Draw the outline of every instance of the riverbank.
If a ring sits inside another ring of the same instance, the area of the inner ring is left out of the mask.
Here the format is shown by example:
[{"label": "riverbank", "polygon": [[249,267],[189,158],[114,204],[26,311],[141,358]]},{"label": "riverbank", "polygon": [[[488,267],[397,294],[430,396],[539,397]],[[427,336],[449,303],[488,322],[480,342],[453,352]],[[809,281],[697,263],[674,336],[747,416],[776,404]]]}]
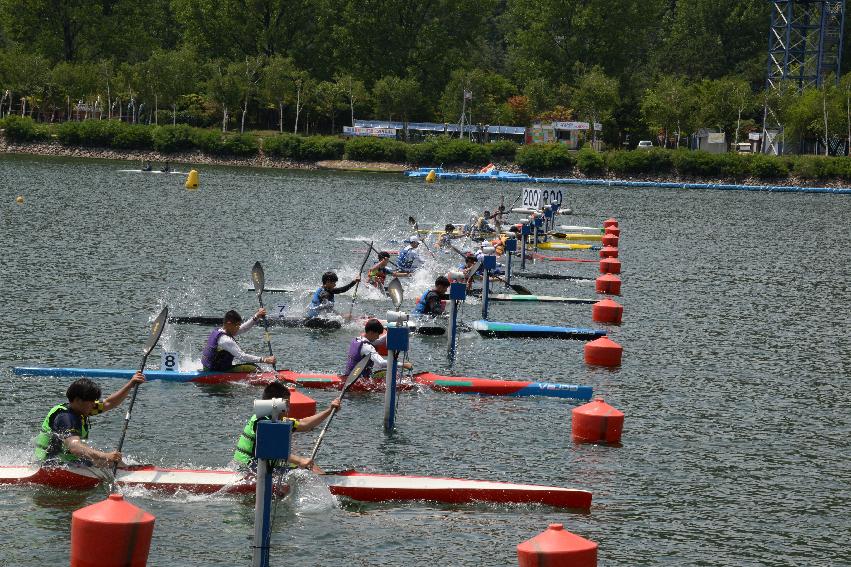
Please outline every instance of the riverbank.
[{"label": "riverbank", "polygon": [[[146,150],[115,150],[107,148],[70,147],[55,142],[9,143],[4,136],[0,136],[0,153],[69,157],[89,159],[106,159],[142,162],[196,165],[213,165],[283,169],[314,170],[322,169],[348,171],[399,173],[415,168],[413,164],[348,160],[334,160],[303,161],[266,156],[261,149],[256,156],[248,158],[212,156],[199,150],[167,154]],[[750,177],[741,178],[688,176],[675,174],[637,175],[615,175],[610,172],[596,176],[585,175],[578,166],[573,168],[553,171],[549,176],[563,179],[568,183],[595,185],[613,185],[618,184],[640,186],[647,184],[688,188],[710,188],[751,187],[755,188],[776,187],[795,187],[821,189],[848,189],[849,185],[841,180],[800,178],[792,175],[776,180],[776,184],[767,184],[765,179]],[[516,173],[526,173],[514,162],[496,162],[498,170]],[[478,172],[480,167],[457,165],[444,167],[445,171],[468,173]]]}]

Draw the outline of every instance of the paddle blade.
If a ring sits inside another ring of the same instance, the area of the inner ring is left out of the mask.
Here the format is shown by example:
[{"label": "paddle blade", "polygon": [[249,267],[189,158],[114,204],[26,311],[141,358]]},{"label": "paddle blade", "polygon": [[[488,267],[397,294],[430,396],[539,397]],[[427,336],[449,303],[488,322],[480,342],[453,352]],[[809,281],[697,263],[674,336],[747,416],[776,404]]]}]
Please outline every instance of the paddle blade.
[{"label": "paddle blade", "polygon": [[263,292],[265,285],[265,276],[263,268],[260,262],[257,260],[252,268],[252,279],[254,286],[255,291],[259,296]]},{"label": "paddle blade", "polygon": [[482,258],[475,264],[469,273],[468,281],[472,280],[482,266],[483,262],[483,258]]},{"label": "paddle blade", "polygon": [[343,394],[360,378],[370,360],[370,355],[362,357],[349,374],[347,378],[340,396],[342,398]]},{"label": "paddle blade", "polygon": [[168,317],[168,307],[164,307],[152,324],[151,333],[144,347],[143,352],[144,356],[147,357],[156,345],[162,333]]},{"label": "paddle blade", "polygon": [[413,216],[409,216],[408,219],[409,224],[412,225],[412,226],[417,224],[416,220]]},{"label": "paddle blade", "polygon": [[510,286],[517,294],[522,295],[533,295],[531,291],[523,286],[518,284],[510,284]]},{"label": "paddle blade", "polygon": [[399,279],[394,277],[388,286],[387,291],[390,296],[395,308],[398,310],[402,303],[404,297],[404,293],[401,282],[400,283]]}]

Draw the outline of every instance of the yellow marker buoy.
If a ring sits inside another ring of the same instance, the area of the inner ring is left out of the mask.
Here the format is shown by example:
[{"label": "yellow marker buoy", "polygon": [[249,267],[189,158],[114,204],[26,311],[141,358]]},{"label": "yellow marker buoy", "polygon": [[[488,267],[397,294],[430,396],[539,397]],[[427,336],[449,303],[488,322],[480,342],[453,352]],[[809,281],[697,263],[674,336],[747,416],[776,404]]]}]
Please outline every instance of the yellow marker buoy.
[{"label": "yellow marker buoy", "polygon": [[17,196],[15,200],[18,205],[22,205],[24,204],[24,200],[23,196]]},{"label": "yellow marker buoy", "polygon": [[428,183],[434,183],[437,177],[436,173],[434,169],[431,169],[427,175],[426,174],[425,181]]},{"label": "yellow marker buoy", "polygon": [[190,190],[198,188],[199,184],[199,175],[196,169],[192,169],[189,173],[187,178],[185,182],[185,187]]}]

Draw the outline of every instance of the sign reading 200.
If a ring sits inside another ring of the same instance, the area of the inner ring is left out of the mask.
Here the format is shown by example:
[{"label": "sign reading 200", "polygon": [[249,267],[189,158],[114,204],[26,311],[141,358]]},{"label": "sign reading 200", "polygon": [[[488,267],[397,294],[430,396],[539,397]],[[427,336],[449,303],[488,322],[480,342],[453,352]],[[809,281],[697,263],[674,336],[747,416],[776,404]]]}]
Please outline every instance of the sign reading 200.
[{"label": "sign reading 200", "polygon": [[551,204],[561,205],[563,195],[561,189],[556,189],[524,188],[522,194],[522,206],[528,208],[540,209]]}]

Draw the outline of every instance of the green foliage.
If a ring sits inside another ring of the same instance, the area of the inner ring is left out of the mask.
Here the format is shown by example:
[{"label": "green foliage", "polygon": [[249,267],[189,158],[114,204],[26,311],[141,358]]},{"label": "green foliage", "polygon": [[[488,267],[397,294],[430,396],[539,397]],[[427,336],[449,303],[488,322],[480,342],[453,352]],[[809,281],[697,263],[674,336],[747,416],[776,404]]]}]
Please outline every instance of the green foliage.
[{"label": "green foliage", "polygon": [[565,145],[561,144],[528,144],[519,147],[516,153],[516,163],[525,170],[533,172],[560,170],[571,170],[576,164],[576,159],[575,155],[571,153]]},{"label": "green foliage", "polygon": [[393,162],[397,163],[407,161],[408,157],[408,145],[402,142],[393,139],[366,137],[355,137],[345,142],[345,154],[348,160],[356,160],[382,162]]},{"label": "green foliage", "polygon": [[639,174],[661,174],[670,173],[673,169],[672,151],[655,148],[650,150],[619,151],[609,152],[606,156],[606,164],[609,170],[616,174],[622,175]]},{"label": "green foliage", "polygon": [[485,146],[466,140],[441,137],[434,140],[433,154],[433,158],[436,163],[449,164],[460,164],[485,165],[490,162],[490,154]]},{"label": "green foliage", "polygon": [[520,146],[515,142],[508,140],[503,140],[499,141],[493,142],[486,146],[490,153],[493,160],[510,161],[514,160]]},{"label": "green foliage", "polygon": [[311,136],[303,139],[300,159],[307,161],[311,161],[331,159],[341,159],[344,153],[346,143],[344,139],[334,136]]},{"label": "green foliage", "polygon": [[0,121],[0,128],[5,129],[5,136],[7,140],[14,142],[30,142],[48,140],[50,137],[50,132],[47,127],[37,124],[29,117],[23,117],[12,115]]},{"label": "green foliage", "polygon": [[605,158],[598,152],[589,146],[587,145],[578,151],[577,158],[577,167],[584,175],[597,175],[605,171]]},{"label": "green foliage", "polygon": [[284,133],[263,140],[263,150],[265,154],[272,157],[297,160],[301,159],[303,138],[294,134]]},{"label": "green foliage", "polygon": [[179,125],[157,126],[153,127],[153,137],[154,149],[162,153],[174,153],[192,150],[196,147],[195,137],[192,128],[186,125],[178,124]]},{"label": "green foliage", "polygon": [[111,144],[111,147],[119,149],[133,149],[146,150],[153,149],[154,145],[153,138],[153,131],[150,126],[142,125],[121,124],[123,126],[115,131]]},{"label": "green foliage", "polygon": [[786,162],[782,157],[763,155],[759,154],[751,157],[750,168],[751,174],[755,177],[766,179],[780,178],[788,176],[789,170]]},{"label": "green foliage", "polygon": [[76,146],[108,148],[113,146],[113,141],[124,124],[114,121],[85,120],[80,122],[67,122],[60,125],[58,132],[58,136],[61,143],[68,146]]}]

